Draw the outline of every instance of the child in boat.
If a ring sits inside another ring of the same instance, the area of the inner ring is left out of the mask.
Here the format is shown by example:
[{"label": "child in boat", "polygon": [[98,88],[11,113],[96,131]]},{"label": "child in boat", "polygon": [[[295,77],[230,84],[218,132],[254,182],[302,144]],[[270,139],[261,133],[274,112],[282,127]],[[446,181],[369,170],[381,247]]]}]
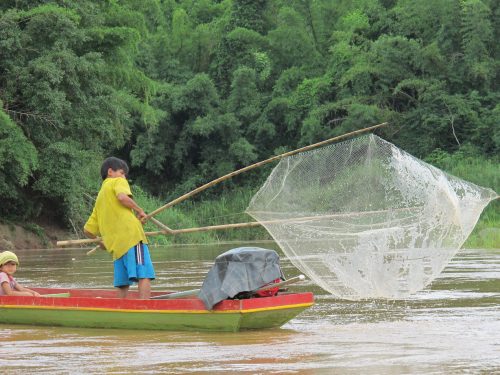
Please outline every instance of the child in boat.
[{"label": "child in boat", "polygon": [[105,159],[101,167],[101,175],[103,182],[95,203],[92,213],[84,227],[85,234],[91,238],[102,237],[101,245],[112,255],[114,262],[114,286],[118,288],[118,295],[121,299],[126,297],[131,284],[138,282],[139,298],[150,299],[151,280],[155,278],[155,274],[148,248],[148,242],[141,223],[147,216],[143,209],[133,200],[129,184],[126,178],[129,169],[126,161],[113,157]]},{"label": "child in boat", "polygon": [[40,294],[30,289],[24,287],[17,283],[13,276],[17,269],[19,262],[16,254],[10,251],[0,252],[0,295],[19,296],[35,296],[39,298]]}]

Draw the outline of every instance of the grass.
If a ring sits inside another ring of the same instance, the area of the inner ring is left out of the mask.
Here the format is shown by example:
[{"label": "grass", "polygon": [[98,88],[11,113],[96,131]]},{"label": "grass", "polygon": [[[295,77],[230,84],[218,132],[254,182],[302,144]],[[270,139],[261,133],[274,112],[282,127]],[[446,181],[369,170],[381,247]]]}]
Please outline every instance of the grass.
[{"label": "grass", "polygon": [[[188,200],[179,204],[166,209],[155,216],[158,220],[173,229],[179,229],[253,221],[253,218],[243,213],[255,191],[248,189],[236,189],[216,199],[202,201],[194,200]],[[251,228],[243,228],[180,234],[173,236],[156,236],[152,238],[155,244],[165,245],[174,243],[178,244],[189,243],[211,243],[231,241],[254,241],[270,239],[269,235],[261,226]],[[140,189],[134,186],[134,196],[140,206],[144,208],[146,212],[150,212],[167,203],[145,193]],[[146,223],[146,231],[154,231],[158,229],[153,223]]]},{"label": "grass", "polygon": [[[430,155],[427,161],[439,168],[455,176],[474,183],[480,186],[491,188],[498,194],[500,191],[500,160],[496,159],[487,159],[483,157],[475,155],[473,150],[464,147],[461,151],[456,152],[452,154],[437,150]],[[467,248],[492,248],[496,249],[500,248],[500,198],[491,202],[484,210],[476,226],[464,245]]]}]

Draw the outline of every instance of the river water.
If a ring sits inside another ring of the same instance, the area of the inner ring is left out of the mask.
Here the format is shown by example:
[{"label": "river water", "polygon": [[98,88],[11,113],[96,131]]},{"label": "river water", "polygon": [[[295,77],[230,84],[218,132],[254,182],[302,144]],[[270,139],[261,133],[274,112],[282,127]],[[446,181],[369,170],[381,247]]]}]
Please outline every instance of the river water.
[{"label": "river water", "polygon": [[[286,374],[500,374],[500,250],[461,250],[431,287],[403,301],[370,301],[352,302],[335,299],[308,281],[289,287],[297,291],[312,291],[316,297],[316,304],[279,329],[233,333],[210,333],[90,329],[4,325],[0,324],[0,374],[99,374],[201,374],[205,373]],[[87,257],[82,249],[65,250],[18,250],[21,265],[15,277],[23,286],[58,287],[89,287],[108,288],[112,283],[112,262],[104,252]],[[157,274],[153,290],[183,290],[199,288],[216,255],[240,244],[212,246],[188,246],[153,248],[152,253]],[[282,267],[287,277],[297,276],[299,272],[282,256]],[[275,245],[267,242],[256,246],[277,249]]]}]

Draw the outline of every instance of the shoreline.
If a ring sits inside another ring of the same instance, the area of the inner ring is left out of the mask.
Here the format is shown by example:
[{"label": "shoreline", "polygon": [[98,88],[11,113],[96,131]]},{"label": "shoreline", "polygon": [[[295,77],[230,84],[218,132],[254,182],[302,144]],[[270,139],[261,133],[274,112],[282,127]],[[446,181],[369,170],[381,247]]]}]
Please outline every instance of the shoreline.
[{"label": "shoreline", "polygon": [[[30,249],[34,250],[38,249],[42,250],[59,248],[55,245],[55,241],[73,238],[75,234],[66,229],[51,225],[40,226],[30,225],[24,226],[19,224],[7,223],[0,223],[0,251],[11,250]],[[500,228],[496,227],[490,227],[486,228],[483,226],[478,230],[474,230],[461,249],[478,249],[495,250],[500,249]],[[274,243],[274,240],[264,239],[253,239],[249,240],[227,240],[204,242],[176,243],[156,243],[152,242],[151,247],[175,247],[204,246],[230,244],[259,243]],[[90,249],[94,246],[85,246],[83,247],[65,247],[65,249]],[[492,246],[481,246],[482,243],[491,244],[498,244],[496,247]],[[29,228],[36,228],[36,231]]]}]

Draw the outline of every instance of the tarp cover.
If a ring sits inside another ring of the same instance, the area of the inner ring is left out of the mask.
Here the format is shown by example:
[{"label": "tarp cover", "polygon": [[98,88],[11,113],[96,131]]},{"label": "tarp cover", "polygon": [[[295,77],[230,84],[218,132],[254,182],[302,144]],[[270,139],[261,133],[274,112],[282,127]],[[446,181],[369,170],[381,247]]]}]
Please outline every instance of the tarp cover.
[{"label": "tarp cover", "polygon": [[279,257],[276,251],[272,250],[255,247],[238,247],[230,250],[220,255],[215,259],[215,263],[208,273],[204,281],[198,296],[204,303],[207,309],[211,309],[214,305],[223,300],[228,298],[232,298],[241,292],[246,292],[253,291],[276,279],[281,277],[282,273],[279,264]]}]

